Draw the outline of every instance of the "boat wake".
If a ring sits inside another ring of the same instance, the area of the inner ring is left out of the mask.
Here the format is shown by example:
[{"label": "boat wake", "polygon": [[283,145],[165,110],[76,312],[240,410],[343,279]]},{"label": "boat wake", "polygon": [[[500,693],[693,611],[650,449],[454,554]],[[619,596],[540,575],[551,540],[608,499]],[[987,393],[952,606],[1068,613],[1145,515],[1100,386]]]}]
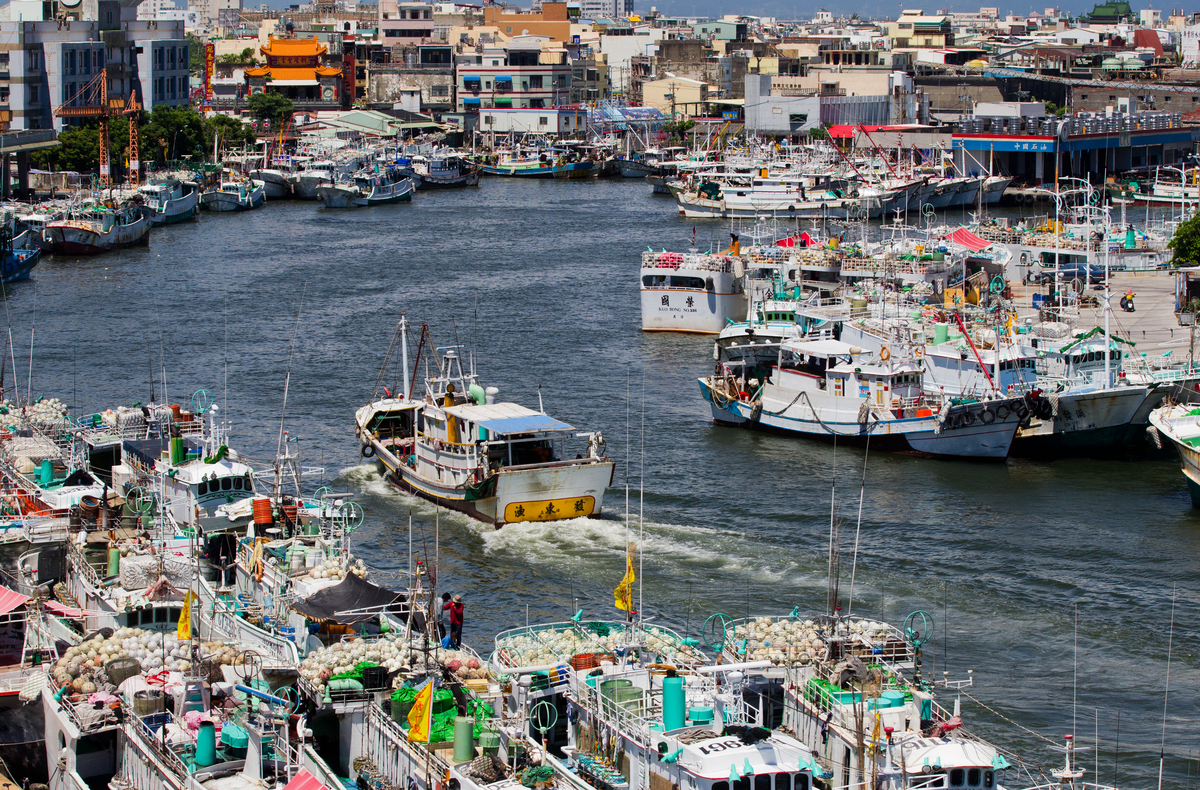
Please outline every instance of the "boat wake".
[{"label": "boat wake", "polygon": [[384,508],[406,518],[409,513],[426,526],[438,518],[442,530],[460,531],[476,540],[484,554],[514,557],[534,565],[588,569],[611,566],[619,576],[627,543],[641,544],[645,571],[666,572],[673,576],[711,579],[715,574],[736,577],[751,573],[761,581],[794,582],[809,577],[809,569],[792,559],[782,559],[773,544],[749,540],[739,531],[651,521],[639,524],[636,512],[626,522],[623,498],[614,490],[609,501],[619,500],[620,512],[610,507],[601,518],[583,518],[546,522],[521,522],[498,529],[457,512],[437,508],[429,502],[396,489],[382,477],[378,464],[368,463],[342,470],[337,482],[361,491],[375,502],[365,503],[369,523],[378,520]]}]

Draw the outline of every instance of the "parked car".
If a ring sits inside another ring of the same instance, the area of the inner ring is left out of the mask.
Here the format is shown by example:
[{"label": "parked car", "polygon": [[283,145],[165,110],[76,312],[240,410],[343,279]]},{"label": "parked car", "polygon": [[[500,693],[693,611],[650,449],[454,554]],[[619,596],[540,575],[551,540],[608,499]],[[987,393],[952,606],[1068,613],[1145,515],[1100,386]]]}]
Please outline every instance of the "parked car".
[{"label": "parked car", "polygon": [[1079,292],[1085,289],[1087,285],[1101,284],[1105,282],[1105,272],[1103,266],[1078,263],[1068,263],[1059,267],[1057,274],[1053,266],[1042,266],[1039,271],[1031,276],[1031,281],[1040,284],[1047,284],[1054,283],[1057,276],[1065,286],[1070,287]]}]

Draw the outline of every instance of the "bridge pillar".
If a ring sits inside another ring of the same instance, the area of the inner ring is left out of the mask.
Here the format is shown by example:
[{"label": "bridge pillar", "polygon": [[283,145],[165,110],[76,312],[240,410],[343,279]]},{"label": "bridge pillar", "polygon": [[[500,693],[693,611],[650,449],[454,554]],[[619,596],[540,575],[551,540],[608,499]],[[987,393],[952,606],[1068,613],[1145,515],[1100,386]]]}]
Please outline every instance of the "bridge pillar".
[{"label": "bridge pillar", "polygon": [[31,197],[29,183],[30,155],[29,151],[21,151],[16,154],[18,177],[18,196],[22,199],[27,199]]}]

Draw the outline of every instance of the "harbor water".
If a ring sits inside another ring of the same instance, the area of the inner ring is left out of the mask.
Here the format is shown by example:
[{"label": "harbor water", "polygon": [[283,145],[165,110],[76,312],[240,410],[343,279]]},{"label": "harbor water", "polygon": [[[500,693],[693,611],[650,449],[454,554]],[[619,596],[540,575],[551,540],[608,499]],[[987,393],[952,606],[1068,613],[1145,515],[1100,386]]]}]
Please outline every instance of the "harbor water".
[{"label": "harbor water", "polygon": [[[1157,785],[1170,648],[1170,697],[1166,702],[1164,787],[1195,785],[1200,711],[1200,512],[1193,509],[1176,460],[1068,460],[970,464],[889,455],[715,427],[695,381],[713,368],[710,338],[641,332],[636,272],[643,249],[686,249],[695,226],[698,246],[727,243],[729,223],[685,220],[644,182],[534,182],[500,179],[474,189],[420,193],[414,202],[346,213],[293,201],[156,229],[148,246],[88,259],[52,256],[6,294],[14,347],[4,375],[24,391],[61,397],[79,413],[164,396],[180,401],[207,387],[230,421],[234,445],[256,460],[273,458],[290,365],[285,427],[299,442],[303,462],[326,470],[307,482],[357,492],[369,518],[353,539],[378,581],[402,587],[409,564],[409,516],[415,549],[439,554],[439,588],[463,593],[466,603],[465,639],[484,653],[500,628],[569,617],[580,607],[588,618],[618,618],[611,592],[622,576],[627,539],[640,544],[638,594],[646,616],[696,636],[708,615],[821,613],[826,605],[831,513],[840,538],[842,610],[899,623],[914,609],[932,613],[937,631],[924,649],[926,673],[975,682],[962,695],[963,718],[986,738],[1021,756],[1021,785],[1060,766],[1062,735],[1075,731],[1089,778],[1138,789]],[[393,491],[358,453],[351,414],[369,398],[401,309],[417,329],[427,321],[434,345],[475,347],[482,384],[498,386],[502,397],[544,410],[580,429],[602,430],[618,470],[601,519],[513,525],[497,530]]]}]

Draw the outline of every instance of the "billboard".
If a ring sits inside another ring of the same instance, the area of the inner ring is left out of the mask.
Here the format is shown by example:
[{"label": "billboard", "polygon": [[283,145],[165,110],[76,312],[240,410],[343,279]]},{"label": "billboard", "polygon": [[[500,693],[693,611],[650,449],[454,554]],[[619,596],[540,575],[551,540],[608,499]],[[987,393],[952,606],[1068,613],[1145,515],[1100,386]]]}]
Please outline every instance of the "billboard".
[{"label": "billboard", "polygon": [[213,96],[212,87],[212,82],[215,66],[215,44],[212,42],[208,42],[205,48],[205,71],[204,92],[206,97],[211,100]]}]

